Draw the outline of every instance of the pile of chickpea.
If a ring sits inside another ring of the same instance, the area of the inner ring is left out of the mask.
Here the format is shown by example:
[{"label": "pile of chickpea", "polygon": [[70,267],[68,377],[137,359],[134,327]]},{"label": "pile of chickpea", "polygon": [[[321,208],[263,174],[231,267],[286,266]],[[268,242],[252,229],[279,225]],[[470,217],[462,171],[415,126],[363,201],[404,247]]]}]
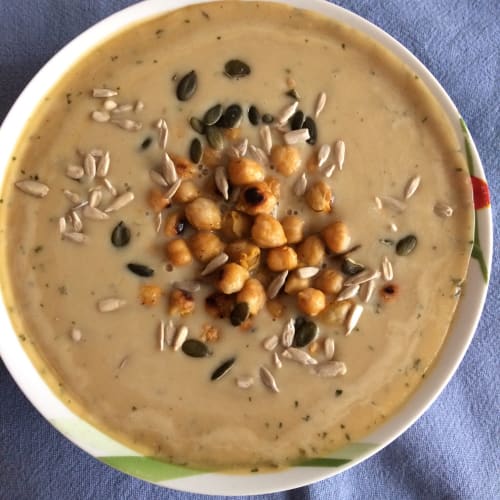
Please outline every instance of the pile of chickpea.
[{"label": "pile of chickpea", "polygon": [[[228,257],[227,262],[208,276],[216,290],[210,304],[220,304],[216,315],[223,318],[236,304],[247,303],[250,317],[257,315],[267,302],[266,288],[277,272],[289,271],[282,290],[285,294],[297,296],[297,308],[305,315],[316,316],[328,307],[328,296],[334,296],[342,289],[344,279],[341,271],[323,266],[327,249],[335,255],[348,251],[351,239],[346,223],[332,220],[318,233],[307,235],[304,221],[299,215],[288,215],[280,220],[271,215],[280,198],[280,181],[276,176],[267,176],[265,167],[250,158],[231,158],[226,169],[230,189],[239,189],[239,194],[232,207],[222,213],[220,196],[210,196],[210,189],[201,191],[192,179],[197,171],[196,165],[188,168],[186,159],[175,158],[174,163],[182,162],[182,168],[178,169],[183,182],[171,200],[163,198],[156,188],[150,194],[150,204],[157,212],[170,205],[164,226],[164,233],[171,238],[165,246],[166,257],[172,266],[188,266],[195,260],[204,265],[224,252]],[[276,172],[289,177],[299,169],[301,162],[299,150],[292,146],[274,146],[269,159]],[[330,212],[332,195],[329,187],[323,180],[311,185],[304,195],[307,203],[315,212]],[[302,267],[317,267],[319,272],[312,278],[302,278],[294,271]],[[182,297],[171,299],[171,307],[189,313],[192,309],[175,305]],[[187,223],[196,231],[185,239],[182,233]],[[342,310],[347,305],[339,303],[331,314],[345,316]]]}]

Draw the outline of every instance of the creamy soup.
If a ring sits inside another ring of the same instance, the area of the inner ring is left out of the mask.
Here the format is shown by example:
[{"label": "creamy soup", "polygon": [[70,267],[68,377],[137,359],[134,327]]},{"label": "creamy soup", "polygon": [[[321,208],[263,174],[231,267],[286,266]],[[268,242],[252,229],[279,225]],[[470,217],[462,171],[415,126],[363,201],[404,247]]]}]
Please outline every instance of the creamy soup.
[{"label": "creamy soup", "polygon": [[76,63],[44,99],[28,123],[10,165],[0,205],[3,292],[18,334],[45,378],[67,405],[94,425],[142,453],[185,465],[227,468],[281,466],[328,453],[367,434],[394,414],[416,389],[436,360],[450,325],[468,265],[473,224],[470,184],[459,144],[442,110],[416,75],[374,41],[349,28],[313,14],[271,3],[224,2],[186,8],[132,27],[102,44]]}]

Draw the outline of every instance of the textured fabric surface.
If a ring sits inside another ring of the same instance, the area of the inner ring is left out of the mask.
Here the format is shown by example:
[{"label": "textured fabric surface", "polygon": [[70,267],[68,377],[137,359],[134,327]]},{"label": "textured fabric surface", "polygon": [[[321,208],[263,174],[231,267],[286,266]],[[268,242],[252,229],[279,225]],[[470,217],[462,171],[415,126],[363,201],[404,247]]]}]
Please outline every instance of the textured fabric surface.
[{"label": "textured fabric surface", "polygon": [[[497,266],[493,265],[492,282],[485,310],[472,344],[455,376],[439,398],[425,415],[402,436],[384,450],[362,464],[333,478],[294,491],[260,497],[272,499],[487,499],[500,498],[499,421],[499,333],[500,287]],[[495,241],[499,241],[498,217],[500,173],[498,162],[500,102],[500,3],[496,0],[339,0],[339,4],[352,10],[380,26],[408,47],[435,75],[457,105],[468,125],[479,149],[489,182],[496,222]],[[66,440],[43,419],[23,396],[0,361],[0,500],[19,499],[198,499],[203,497],[159,488],[117,472],[93,459]],[[134,2],[130,0],[0,0],[0,120],[4,117],[20,91],[40,67],[69,40],[98,20]]]}]

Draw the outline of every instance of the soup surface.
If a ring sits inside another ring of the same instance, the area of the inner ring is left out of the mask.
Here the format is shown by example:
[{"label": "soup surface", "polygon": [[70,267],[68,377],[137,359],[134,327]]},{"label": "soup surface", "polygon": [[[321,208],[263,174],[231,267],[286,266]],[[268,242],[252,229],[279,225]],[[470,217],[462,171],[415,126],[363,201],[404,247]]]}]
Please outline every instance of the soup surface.
[{"label": "soup surface", "polygon": [[39,368],[63,401],[93,424],[141,452],[178,463],[216,467],[279,466],[322,455],[362,437],[395,413],[414,391],[436,359],[452,319],[469,260],[473,220],[469,180],[460,147],[445,116],[418,77],[379,45],[356,31],[313,14],[270,3],[224,2],[186,8],[130,28],[99,46],[75,64],[47,96],[31,118],[10,166],[1,201],[1,260],[4,295],[18,333]]}]

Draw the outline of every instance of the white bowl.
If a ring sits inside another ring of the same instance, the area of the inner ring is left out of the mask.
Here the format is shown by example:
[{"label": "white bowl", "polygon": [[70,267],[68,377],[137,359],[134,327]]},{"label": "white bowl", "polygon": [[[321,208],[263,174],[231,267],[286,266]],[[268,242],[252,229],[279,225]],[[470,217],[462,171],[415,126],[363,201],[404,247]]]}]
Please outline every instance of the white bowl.
[{"label": "white bowl", "polygon": [[[437,397],[456,370],[470,343],[480,317],[487,291],[487,274],[491,267],[492,247],[492,223],[491,210],[487,206],[476,212],[476,238],[464,293],[460,301],[453,324],[436,365],[412,397],[398,413],[360,442],[352,443],[329,456],[278,472],[241,475],[199,471],[165,463],[142,456],[94,428],[63,404],[40,377],[23,348],[12,326],[4,302],[0,306],[0,355],[18,385],[32,403],[51,424],[82,449],[104,462],[132,475],[159,485],[197,493],[236,495],[266,493],[299,487],[334,475],[361,462],[386,446],[415,422]],[[29,83],[8,114],[0,130],[0,180],[4,178],[13,150],[26,124],[25,117],[29,117],[41,99],[75,62],[94,47],[131,24],[193,3],[204,3],[194,0],[147,0],[114,14],[86,31],[71,42],[52,58]],[[370,36],[403,60],[426,85],[436,98],[447,115],[464,146],[463,150],[475,183],[484,182],[484,172],[476,148],[458,111],[444,90],[426,68],[407,50],[388,34],[357,15],[323,0],[277,0],[292,6],[317,12],[350,26]]]}]

